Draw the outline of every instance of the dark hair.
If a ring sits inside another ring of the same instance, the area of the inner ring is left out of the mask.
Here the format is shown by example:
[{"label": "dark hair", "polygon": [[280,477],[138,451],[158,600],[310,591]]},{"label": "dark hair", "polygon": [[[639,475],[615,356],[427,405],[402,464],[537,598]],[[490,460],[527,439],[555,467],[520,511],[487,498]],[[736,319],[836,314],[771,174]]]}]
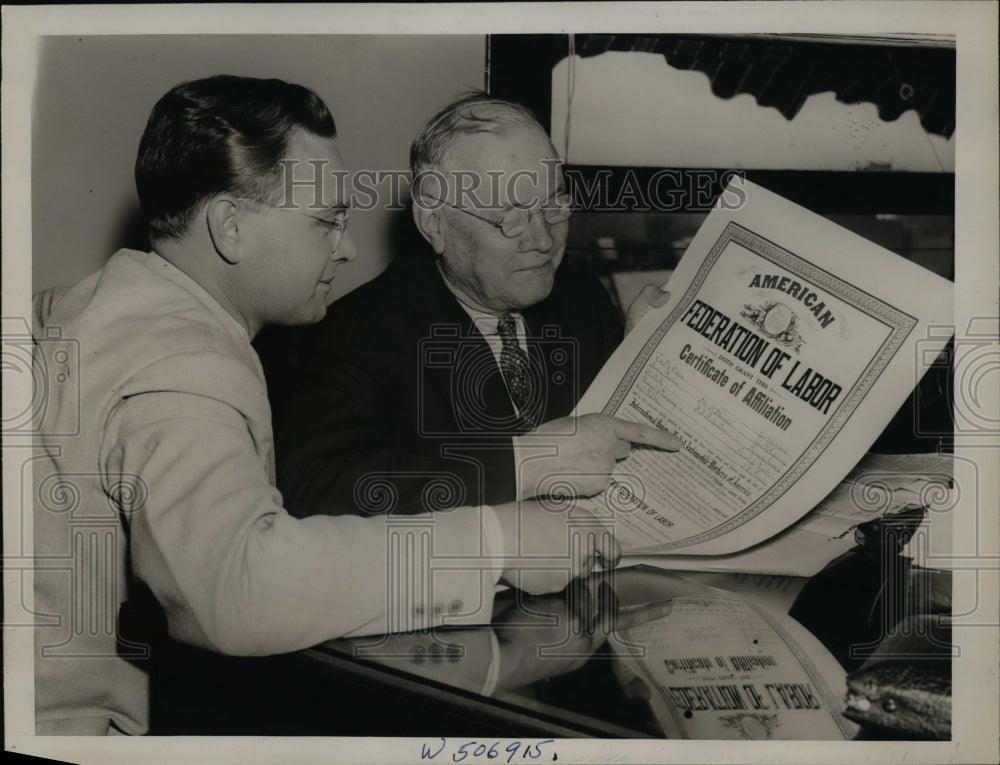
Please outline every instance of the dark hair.
[{"label": "dark hair", "polygon": [[332,115],[317,94],[308,88],[279,80],[220,75],[181,83],[170,90],[154,106],[140,142],[135,170],[136,185],[140,204],[150,229],[151,239],[182,237],[199,205],[215,194],[226,192],[273,204],[278,194],[281,168],[277,161],[284,157],[291,133],[298,128],[322,137],[336,137],[336,128]]},{"label": "dark hair", "polygon": [[423,171],[439,167],[447,151],[457,137],[464,135],[501,132],[506,126],[514,124],[528,124],[535,125],[545,132],[530,109],[518,103],[492,96],[483,91],[473,90],[465,93],[440,111],[426,123],[416,136],[410,147],[410,167],[413,178],[417,179]]}]

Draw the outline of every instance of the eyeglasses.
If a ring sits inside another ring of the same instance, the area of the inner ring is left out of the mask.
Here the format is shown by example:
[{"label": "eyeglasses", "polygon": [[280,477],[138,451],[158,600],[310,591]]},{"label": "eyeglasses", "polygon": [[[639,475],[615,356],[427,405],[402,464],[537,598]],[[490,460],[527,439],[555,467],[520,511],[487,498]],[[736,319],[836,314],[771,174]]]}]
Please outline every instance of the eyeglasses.
[{"label": "eyeglasses", "polygon": [[250,198],[236,197],[238,199],[258,206],[280,211],[292,213],[311,219],[323,225],[326,230],[324,234],[330,238],[332,248],[337,248],[346,230],[350,216],[348,211],[344,209],[336,209],[335,218],[331,219],[310,214],[297,209],[276,206]]},{"label": "eyeglasses", "polygon": [[436,200],[446,205],[489,224],[498,229],[506,238],[515,238],[521,235],[527,228],[533,215],[540,212],[545,222],[550,225],[555,225],[569,219],[573,212],[573,198],[567,193],[557,193],[545,201],[538,207],[516,206],[510,209],[498,220],[476,214],[463,207],[452,204],[440,199]]}]

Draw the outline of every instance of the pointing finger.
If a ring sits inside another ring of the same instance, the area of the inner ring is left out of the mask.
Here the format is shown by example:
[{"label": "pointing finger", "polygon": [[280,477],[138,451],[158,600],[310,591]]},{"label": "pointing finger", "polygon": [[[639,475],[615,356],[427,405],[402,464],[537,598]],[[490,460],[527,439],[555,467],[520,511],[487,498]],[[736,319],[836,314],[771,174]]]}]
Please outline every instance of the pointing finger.
[{"label": "pointing finger", "polygon": [[678,438],[674,435],[651,425],[628,421],[613,417],[615,434],[620,438],[625,439],[637,444],[654,447],[668,451],[677,451],[682,446]]},{"label": "pointing finger", "polygon": [[672,602],[659,602],[633,608],[631,607],[619,608],[616,613],[615,631],[620,631],[663,618],[672,612]]}]

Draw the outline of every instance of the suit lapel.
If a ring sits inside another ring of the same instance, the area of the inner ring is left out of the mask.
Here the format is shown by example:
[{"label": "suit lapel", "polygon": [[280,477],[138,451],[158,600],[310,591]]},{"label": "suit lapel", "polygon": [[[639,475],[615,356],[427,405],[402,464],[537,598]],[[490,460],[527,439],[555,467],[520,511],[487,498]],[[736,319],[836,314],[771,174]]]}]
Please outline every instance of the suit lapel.
[{"label": "suit lapel", "polygon": [[569,415],[583,391],[576,391],[580,353],[576,341],[561,335],[561,323],[551,310],[550,301],[547,299],[523,312],[527,333],[528,348],[532,363],[537,364],[544,389],[544,404],[540,423]]},{"label": "suit lapel", "polygon": [[[435,424],[440,430],[453,433],[482,431],[491,432],[510,430],[515,420],[514,410],[492,351],[472,320],[444,284],[434,261],[417,255],[403,271],[407,292],[421,338],[420,347],[416,352],[417,373],[422,375],[422,383],[428,386],[419,405],[427,407],[431,395],[439,402],[440,413],[451,412],[451,423],[442,418]],[[432,414],[425,409],[425,416]]]}]

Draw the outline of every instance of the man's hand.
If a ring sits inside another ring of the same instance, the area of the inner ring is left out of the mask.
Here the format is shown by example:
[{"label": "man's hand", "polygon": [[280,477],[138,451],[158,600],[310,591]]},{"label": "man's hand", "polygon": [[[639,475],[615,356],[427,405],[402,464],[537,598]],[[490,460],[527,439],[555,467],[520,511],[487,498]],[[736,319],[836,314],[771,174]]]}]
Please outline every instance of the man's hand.
[{"label": "man's hand", "polygon": [[649,311],[663,306],[670,300],[670,293],[662,287],[655,284],[647,284],[629,307],[626,314],[625,329],[626,336],[634,328]]},{"label": "man's hand", "polygon": [[[575,579],[563,594],[536,597],[519,595],[510,607],[494,618],[493,626],[500,647],[498,688],[509,689],[571,672],[585,664],[612,632],[625,630],[643,623],[663,618],[672,611],[671,602],[658,602],[622,609],[613,583],[616,572],[602,572],[583,579]],[[640,693],[644,687],[640,681],[634,692]]]},{"label": "man's hand", "polygon": [[513,438],[516,468],[519,472],[521,498],[552,495],[584,497],[596,495],[604,489],[617,461],[630,455],[632,444],[676,452],[681,445],[675,436],[653,426],[598,414],[588,414],[577,418],[567,417],[544,423],[530,433]]},{"label": "man's hand", "polygon": [[571,616],[567,597],[563,594],[550,594],[543,596],[518,596],[516,602],[494,618],[492,625],[499,647],[497,688],[507,690],[517,688],[572,672],[586,664],[594,653],[607,639],[601,632],[589,633],[576,627]]},{"label": "man's hand", "polygon": [[672,603],[668,600],[653,601],[622,607],[615,585],[618,575],[627,576],[628,572],[621,574],[615,571],[605,570],[582,579],[574,580],[566,590],[574,631],[594,635],[606,636],[614,632],[626,630],[644,623],[662,618],[672,612]]},{"label": "man's hand", "polygon": [[531,500],[495,506],[503,537],[504,555],[501,579],[513,587],[535,595],[561,591],[575,578],[589,575],[597,563],[605,569],[619,565],[621,549],[609,526],[584,507],[565,502],[545,505]]}]

